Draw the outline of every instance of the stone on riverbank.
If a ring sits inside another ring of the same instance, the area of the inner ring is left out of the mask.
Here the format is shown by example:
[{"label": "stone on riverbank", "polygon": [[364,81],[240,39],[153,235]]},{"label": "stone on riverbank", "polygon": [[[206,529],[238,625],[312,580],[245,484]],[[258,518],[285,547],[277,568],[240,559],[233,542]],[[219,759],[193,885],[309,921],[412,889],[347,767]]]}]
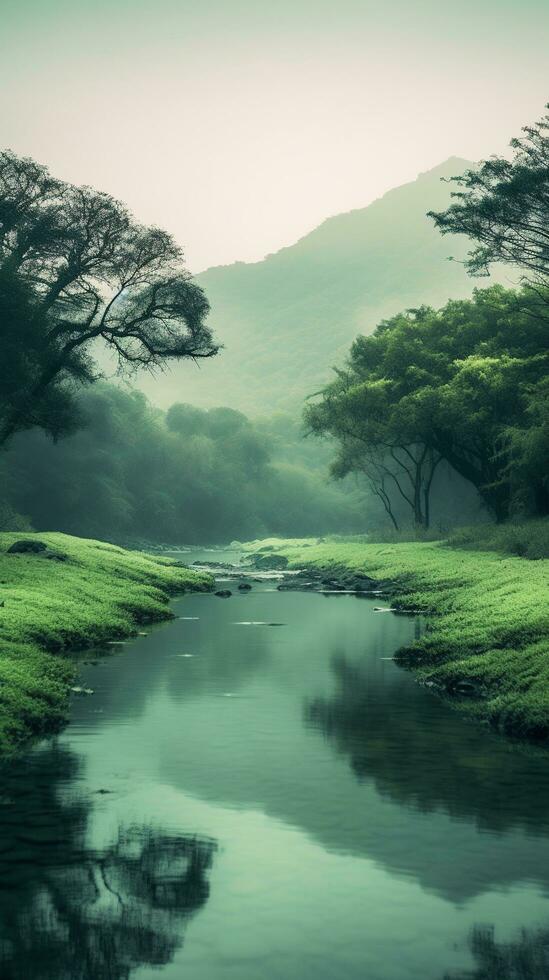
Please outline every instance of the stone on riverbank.
[{"label": "stone on riverbank", "polygon": [[22,539],[14,542],[7,550],[7,554],[35,554],[47,551],[47,545],[43,542],[39,540],[29,539]]}]

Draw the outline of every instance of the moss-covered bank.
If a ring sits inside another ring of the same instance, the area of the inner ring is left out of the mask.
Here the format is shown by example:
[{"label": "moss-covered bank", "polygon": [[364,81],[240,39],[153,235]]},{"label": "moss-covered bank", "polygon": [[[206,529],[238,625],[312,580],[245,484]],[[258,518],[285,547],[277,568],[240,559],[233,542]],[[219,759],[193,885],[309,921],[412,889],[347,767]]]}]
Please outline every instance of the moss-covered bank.
[{"label": "moss-covered bank", "polygon": [[[187,590],[207,590],[211,588],[211,577],[190,570],[166,559],[126,551],[114,545],[53,533],[30,535],[0,533],[0,751],[4,751],[28,736],[54,730],[66,719],[70,689],[74,674],[74,665],[64,653],[73,649],[90,647],[135,633],[138,624],[170,618],[168,603],[170,595]],[[20,537],[45,543],[48,550],[37,553],[9,554],[8,550]]]},{"label": "moss-covered bank", "polygon": [[359,572],[389,584],[393,606],[421,611],[431,616],[425,633],[411,648],[398,651],[397,660],[416,671],[420,680],[454,701],[465,712],[510,734],[541,739],[549,736],[549,560],[531,561],[495,551],[473,551],[439,542],[376,544],[350,540],[313,542],[272,539],[249,546],[257,549],[265,547],[287,557],[290,567],[322,568],[334,576]]}]

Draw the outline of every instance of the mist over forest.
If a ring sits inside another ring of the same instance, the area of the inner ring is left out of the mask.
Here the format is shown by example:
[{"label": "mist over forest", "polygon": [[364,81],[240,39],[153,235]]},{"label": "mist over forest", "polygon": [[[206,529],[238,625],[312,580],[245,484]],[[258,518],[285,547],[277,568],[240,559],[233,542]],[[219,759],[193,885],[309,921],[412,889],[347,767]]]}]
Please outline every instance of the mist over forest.
[{"label": "mist over forest", "polygon": [[351,482],[344,492],[326,481],[326,453],[319,462],[310,441],[302,451],[302,435],[293,417],[282,415],[254,423],[237,410],[222,407],[206,410],[182,403],[173,404],[167,412],[154,408],[141,392],[102,383],[79,395],[80,426],[77,432],[54,444],[39,430],[21,434],[15,439],[8,459],[2,460],[2,475],[5,487],[4,526],[11,526],[16,509],[39,531],[54,527],[66,532],[136,544],[142,541],[176,543],[217,543],[269,534],[319,534],[323,531],[347,532],[360,530],[364,523],[363,500]]},{"label": "mist over forest", "polygon": [[[462,264],[466,249],[463,238],[438,236],[425,212],[430,207],[444,207],[452,200],[448,178],[469,166],[465,160],[453,158],[362,209],[331,218],[297,243],[253,265],[240,263],[203,272],[194,282],[206,292],[208,320],[222,349],[200,365],[168,359],[162,371],[152,370],[156,357],[119,349],[119,342],[99,335],[92,349],[95,368],[83,361],[58,386],[59,407],[49,411],[54,427],[36,425],[36,405],[27,431],[16,431],[0,461],[2,492],[0,519],[3,527],[51,528],[124,542],[213,543],[264,536],[367,532],[414,525],[405,493],[393,492],[390,513],[368,467],[330,467],[337,451],[337,431],[319,441],[305,419],[316,394],[345,361],[349,344],[357,334],[370,335],[383,317],[426,302],[440,306],[450,298],[470,295],[474,284]],[[491,518],[475,488],[446,461],[439,466],[431,488],[429,524],[439,534],[456,525]],[[119,377],[116,367],[130,368],[130,375]]]},{"label": "mist over forest", "polygon": [[388,0],[155,0],[8,0],[0,9],[0,539],[0,980],[549,980],[549,513],[549,108],[547,86],[549,3],[509,0]]},{"label": "mist over forest", "polygon": [[411,531],[442,536],[457,525],[547,514],[547,332],[544,244],[539,245],[537,182],[544,180],[548,122],[546,117],[513,143],[515,159],[494,158],[476,166],[454,157],[361,209],[330,218],[295,244],[259,262],[211,269],[194,280],[184,265],[181,249],[166,231],[140,225],[123,204],[104,193],[58,180],[42,165],[7,152],[0,157],[3,210],[0,300],[7,327],[0,377],[1,521],[3,528],[56,529],[122,542],[218,543],[262,537]]}]

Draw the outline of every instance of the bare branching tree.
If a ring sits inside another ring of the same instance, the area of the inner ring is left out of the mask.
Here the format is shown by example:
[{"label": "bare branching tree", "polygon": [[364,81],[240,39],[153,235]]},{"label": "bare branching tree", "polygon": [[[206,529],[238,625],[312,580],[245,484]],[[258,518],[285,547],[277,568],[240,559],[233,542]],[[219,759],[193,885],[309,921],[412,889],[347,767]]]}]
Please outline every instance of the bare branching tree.
[{"label": "bare branching tree", "polygon": [[70,428],[74,421],[73,386],[95,379],[94,346],[101,342],[116,355],[121,372],[141,368],[155,370],[171,359],[212,357],[219,351],[205,322],[209,309],[208,301],[185,268],[181,251],[167,232],[137,224],[125,207],[107,194],[55,180],[43,166],[9,152],[0,153],[0,327],[4,355],[0,371],[0,447],[19,429],[40,425],[55,436]]}]

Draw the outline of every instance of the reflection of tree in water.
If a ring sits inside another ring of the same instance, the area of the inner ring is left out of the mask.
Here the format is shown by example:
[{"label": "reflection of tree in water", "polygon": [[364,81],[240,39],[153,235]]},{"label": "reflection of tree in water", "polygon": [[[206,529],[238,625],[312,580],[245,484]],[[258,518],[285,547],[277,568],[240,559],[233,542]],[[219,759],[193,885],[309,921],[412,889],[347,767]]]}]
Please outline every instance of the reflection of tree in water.
[{"label": "reflection of tree in water", "polygon": [[509,943],[496,943],[493,927],[474,927],[470,939],[470,948],[475,960],[475,965],[471,970],[446,973],[443,980],[546,980],[549,976],[549,928],[533,930],[522,929],[519,939]]},{"label": "reflection of tree in water", "polygon": [[68,803],[60,801],[59,790],[77,774],[74,757],[64,750],[49,747],[1,774],[0,841],[0,972],[2,980],[127,980],[133,970],[144,964],[157,966],[169,962],[182,942],[185,923],[209,898],[208,874],[216,844],[210,840],[159,831],[151,827],[121,827],[116,842],[95,850],[85,845],[87,808],[84,802]]},{"label": "reflection of tree in water", "polygon": [[344,655],[336,655],[331,662],[337,685],[334,695],[309,701],[304,708],[307,722],[322,731],[349,761],[356,778],[373,780],[379,793],[424,813],[440,809],[454,816],[472,818],[478,826],[499,832],[518,826],[546,833],[549,829],[549,773],[546,754],[521,752],[480,727],[464,721],[444,704],[417,685],[400,683],[403,675],[394,673],[392,681],[363,665],[352,664]]}]

